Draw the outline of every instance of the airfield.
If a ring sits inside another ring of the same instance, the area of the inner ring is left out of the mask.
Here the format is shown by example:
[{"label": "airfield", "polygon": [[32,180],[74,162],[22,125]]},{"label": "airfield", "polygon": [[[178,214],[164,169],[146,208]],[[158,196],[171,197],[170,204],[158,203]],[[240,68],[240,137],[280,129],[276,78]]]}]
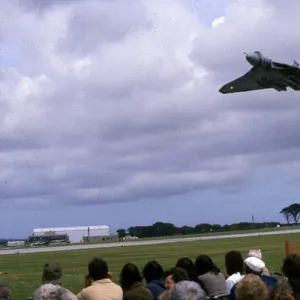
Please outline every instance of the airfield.
[{"label": "airfield", "polygon": [[215,235],[211,236],[205,236],[195,237],[166,239],[154,240],[137,241],[125,242],[119,242],[103,244],[86,244],[65,246],[45,247],[27,248],[15,249],[10,249],[0,250],[0,255],[16,254],[17,253],[21,254],[32,253],[52,252],[63,251],[81,250],[88,249],[109,248],[114,247],[151,245],[173,243],[179,243],[201,241],[210,240],[229,239],[238,238],[253,237],[275,235],[289,234],[296,233],[300,233],[300,229],[286,230],[270,231],[249,233],[239,234]]},{"label": "airfield", "polygon": [[210,255],[216,264],[225,272],[224,257],[227,252],[231,250],[239,250],[245,257],[249,249],[261,249],[263,253],[263,259],[270,270],[279,271],[285,254],[284,242],[287,240],[296,242],[300,242],[300,229],[282,230],[221,235],[180,238],[173,238],[157,240],[149,240],[133,241],[121,243],[115,243],[84,245],[77,245],[50,247],[1,250],[0,263],[2,274],[0,274],[0,279],[8,283],[11,289],[13,299],[24,299],[32,295],[33,291],[41,284],[41,274],[43,266],[46,262],[53,261],[60,263],[63,269],[63,284],[76,294],[81,290],[84,275],[87,273],[87,266],[90,260],[95,256],[104,258],[108,262],[109,268],[113,275],[113,280],[118,284],[120,271],[125,263],[132,262],[136,264],[141,271],[147,261],[155,259],[162,265],[164,269],[172,267],[180,257],[187,256],[194,260],[199,254],[206,254]]}]

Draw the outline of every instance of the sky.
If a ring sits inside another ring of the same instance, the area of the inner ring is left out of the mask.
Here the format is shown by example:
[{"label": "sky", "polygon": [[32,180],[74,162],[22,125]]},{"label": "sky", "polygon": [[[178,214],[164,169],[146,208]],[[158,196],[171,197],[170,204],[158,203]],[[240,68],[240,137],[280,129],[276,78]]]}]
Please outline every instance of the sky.
[{"label": "sky", "polygon": [[0,215],[1,237],[25,237],[31,234],[33,228],[66,226],[109,225],[112,232],[119,228],[150,224],[161,221],[193,226],[203,222],[225,224],[252,220],[252,214],[256,221],[284,221],[279,214],[280,209],[300,199],[300,93],[295,91],[280,92],[269,90],[224,95],[217,92],[222,85],[247,72],[251,67],[247,62],[243,53],[258,50],[276,61],[287,63],[300,59],[299,2],[275,0],[220,0],[216,1],[176,0],[115,1],[85,0],[28,0],[20,1],[2,0],[0,15],[2,21],[0,29],[1,56],[0,65]]}]

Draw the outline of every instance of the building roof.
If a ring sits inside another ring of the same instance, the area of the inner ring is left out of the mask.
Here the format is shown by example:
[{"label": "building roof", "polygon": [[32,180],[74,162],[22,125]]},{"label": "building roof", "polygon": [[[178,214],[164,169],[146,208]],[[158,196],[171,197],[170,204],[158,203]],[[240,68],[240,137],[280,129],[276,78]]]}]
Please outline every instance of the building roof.
[{"label": "building roof", "polygon": [[100,230],[109,229],[109,226],[105,225],[101,225],[97,226],[86,226],[70,227],[66,227],[48,228],[43,228],[33,229],[33,232],[36,233],[40,232],[63,231],[71,231],[88,230],[89,227],[91,231],[92,230]]}]

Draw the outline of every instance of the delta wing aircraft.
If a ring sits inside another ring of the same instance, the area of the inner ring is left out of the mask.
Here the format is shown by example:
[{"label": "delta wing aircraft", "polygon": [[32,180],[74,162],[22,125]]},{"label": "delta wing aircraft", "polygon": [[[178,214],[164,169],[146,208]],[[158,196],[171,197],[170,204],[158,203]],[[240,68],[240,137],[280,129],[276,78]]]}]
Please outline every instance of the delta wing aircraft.
[{"label": "delta wing aircraft", "polygon": [[286,91],[288,87],[294,90],[300,91],[300,72],[299,63],[295,61],[290,65],[273,61],[270,59],[262,55],[261,51],[256,51],[250,54],[245,53],[246,55],[246,59],[253,67],[246,73],[242,76],[226,84],[220,88],[219,92],[223,94],[233,93],[244,92],[267,89],[274,89],[278,91]]}]

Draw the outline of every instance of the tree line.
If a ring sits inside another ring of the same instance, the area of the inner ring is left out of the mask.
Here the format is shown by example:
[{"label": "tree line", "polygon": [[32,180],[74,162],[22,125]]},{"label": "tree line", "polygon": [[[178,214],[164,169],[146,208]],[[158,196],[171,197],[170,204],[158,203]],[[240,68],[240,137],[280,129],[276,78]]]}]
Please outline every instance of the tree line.
[{"label": "tree line", "polygon": [[300,217],[300,204],[295,203],[283,208],[280,213],[284,218],[287,224],[282,224],[279,222],[243,222],[231,224],[222,225],[218,224],[200,223],[193,227],[191,226],[184,226],[178,227],[171,223],[157,222],[151,225],[147,226],[133,226],[127,229],[118,229],[117,232],[119,238],[123,238],[127,236],[134,236],[140,238],[146,238],[177,235],[199,234],[213,232],[237,231],[238,230],[251,230],[267,228],[273,228],[279,226],[277,225],[283,226],[295,224],[297,225]]},{"label": "tree line", "polygon": [[266,222],[260,223],[248,222],[244,222],[232,224],[227,224],[223,226],[219,224],[215,224],[203,223],[199,224],[194,227],[190,226],[186,226],[178,227],[171,223],[157,222],[152,225],[146,226],[133,226],[127,229],[118,229],[117,233],[121,239],[128,235],[137,237],[141,238],[154,237],[165,236],[180,235],[197,234],[213,232],[222,232],[227,231],[242,230],[259,229],[275,227],[281,223],[277,222]]}]

